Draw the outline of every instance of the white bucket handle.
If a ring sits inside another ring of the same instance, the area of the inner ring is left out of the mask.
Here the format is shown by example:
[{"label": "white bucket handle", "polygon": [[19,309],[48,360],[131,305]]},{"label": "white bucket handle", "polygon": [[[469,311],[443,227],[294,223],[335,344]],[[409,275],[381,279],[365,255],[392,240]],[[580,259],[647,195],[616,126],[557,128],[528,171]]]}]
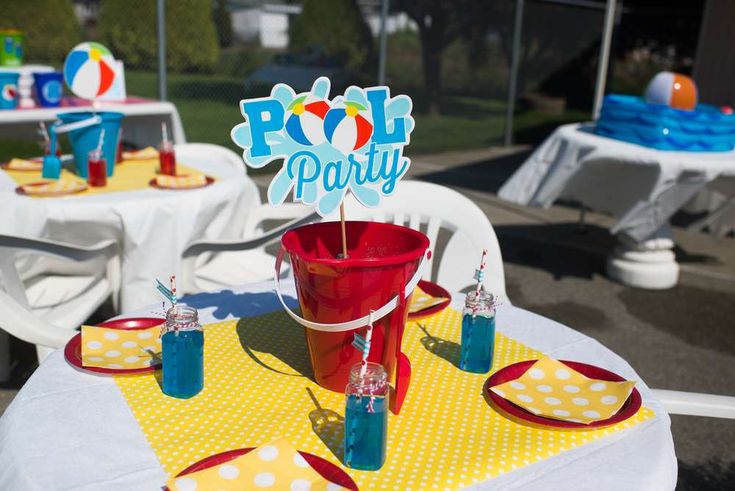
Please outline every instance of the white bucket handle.
[{"label": "white bucket handle", "polygon": [[[275,269],[276,270],[275,281],[276,292],[279,300],[289,316],[298,323],[308,328],[320,331],[331,332],[342,332],[366,326],[371,320],[375,322],[382,318],[394,310],[399,304],[400,299],[398,295],[395,296],[380,308],[360,318],[350,321],[332,324],[319,323],[307,320],[301,317],[290,309],[286,304],[282,294],[280,283],[280,276],[281,266],[286,250],[281,246],[276,258]],[[427,249],[415,273],[406,285],[404,291],[406,299],[412,293],[420,280],[431,256],[431,251]]]},{"label": "white bucket handle", "polygon": [[99,115],[95,115],[87,119],[71,123],[66,124],[56,123],[52,126],[53,130],[56,134],[60,134],[87,127],[95,125],[102,123],[102,119]]}]

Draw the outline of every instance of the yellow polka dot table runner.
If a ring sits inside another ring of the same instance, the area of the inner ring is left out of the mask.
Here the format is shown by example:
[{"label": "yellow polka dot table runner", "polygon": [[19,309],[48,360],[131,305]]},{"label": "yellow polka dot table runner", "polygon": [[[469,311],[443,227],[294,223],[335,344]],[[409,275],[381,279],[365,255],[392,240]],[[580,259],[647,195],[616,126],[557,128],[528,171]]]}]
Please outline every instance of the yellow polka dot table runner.
[{"label": "yellow polka dot table runner", "polygon": [[[158,158],[125,161],[115,166],[114,176],[107,178],[107,185],[103,187],[88,187],[85,191],[75,194],[75,196],[93,195],[127,191],[132,191],[149,188],[149,182],[156,177],[159,165]],[[5,172],[19,185],[23,185],[47,180],[42,178],[40,170],[35,172],[23,171],[15,171],[6,169]],[[86,182],[86,180],[63,168],[59,180],[70,182]],[[202,175],[200,172],[177,162],[177,173],[195,176]]]},{"label": "yellow polka dot table runner", "polygon": [[[315,454],[339,465],[343,450],[344,395],[325,390],[313,382],[303,329],[281,311],[265,315],[205,325],[205,365],[204,390],[188,401],[164,396],[155,377],[150,374],[115,379],[141,428],[166,472],[172,477],[191,464],[216,453],[244,447],[256,447],[283,436],[299,450]],[[650,419],[655,414],[645,407],[627,421],[605,429],[582,431],[558,431],[530,427],[513,422],[494,411],[482,397],[482,388],[488,374],[473,374],[458,370],[461,314],[450,308],[435,315],[406,325],[403,348],[413,364],[411,384],[400,415],[389,417],[387,461],[381,470],[372,472],[346,469],[361,489],[414,490],[437,489],[460,489],[540,461]],[[493,371],[519,361],[541,358],[541,353],[498,333],[496,339]]]}]

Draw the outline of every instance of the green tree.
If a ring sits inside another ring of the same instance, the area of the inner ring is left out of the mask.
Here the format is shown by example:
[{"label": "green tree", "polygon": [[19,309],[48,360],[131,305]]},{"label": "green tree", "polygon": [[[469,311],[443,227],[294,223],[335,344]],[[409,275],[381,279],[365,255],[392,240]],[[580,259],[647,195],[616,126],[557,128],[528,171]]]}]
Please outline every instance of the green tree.
[{"label": "green tree", "polygon": [[0,28],[13,28],[21,30],[25,33],[25,54],[26,60],[51,63],[60,66],[69,50],[80,42],[80,27],[74,14],[71,0],[17,0],[11,5],[6,5],[0,18]]},{"label": "green tree", "polygon": [[[219,48],[212,15],[212,5],[210,0],[178,0],[166,2],[167,65],[173,71],[211,71],[217,63],[219,55]],[[128,66],[138,68],[150,68],[155,66],[157,45],[156,28],[156,2],[152,0],[143,0],[131,6],[129,0],[105,0],[102,4],[99,23],[100,34],[103,42],[110,48],[116,57],[122,59]]]},{"label": "green tree", "polygon": [[218,40],[220,47],[227,47],[232,45],[233,41],[233,35],[231,14],[227,9],[227,0],[216,0],[213,13],[213,18],[215,23]]},{"label": "green tree", "polygon": [[342,65],[350,69],[358,69],[363,67],[371,61],[373,42],[372,35],[357,5],[355,0],[304,0],[302,12],[291,24],[289,28],[289,48],[293,51],[299,51],[309,47],[316,46],[322,49],[325,55],[337,58]]}]

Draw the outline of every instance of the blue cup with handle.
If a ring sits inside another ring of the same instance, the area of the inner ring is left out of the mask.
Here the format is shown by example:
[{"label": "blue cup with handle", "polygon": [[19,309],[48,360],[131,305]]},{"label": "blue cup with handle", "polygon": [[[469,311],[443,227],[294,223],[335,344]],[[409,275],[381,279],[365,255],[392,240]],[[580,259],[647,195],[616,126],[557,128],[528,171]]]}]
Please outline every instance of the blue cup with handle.
[{"label": "blue cup with handle", "polygon": [[41,107],[56,107],[60,106],[63,95],[63,74],[60,72],[50,72],[46,73],[33,73],[37,101]]},{"label": "blue cup with handle", "polygon": [[19,100],[19,95],[18,84],[19,74],[15,72],[0,72],[0,110],[15,109],[17,108]]},{"label": "blue cup with handle", "polygon": [[54,130],[57,134],[62,133],[68,133],[72,148],[77,175],[86,179],[88,174],[88,153],[97,148],[103,128],[105,132],[102,144],[102,153],[107,163],[107,176],[112,177],[114,170],[119,131],[123,115],[122,113],[97,111],[98,112],[74,112],[60,113],[56,116],[62,121],[54,124]]}]

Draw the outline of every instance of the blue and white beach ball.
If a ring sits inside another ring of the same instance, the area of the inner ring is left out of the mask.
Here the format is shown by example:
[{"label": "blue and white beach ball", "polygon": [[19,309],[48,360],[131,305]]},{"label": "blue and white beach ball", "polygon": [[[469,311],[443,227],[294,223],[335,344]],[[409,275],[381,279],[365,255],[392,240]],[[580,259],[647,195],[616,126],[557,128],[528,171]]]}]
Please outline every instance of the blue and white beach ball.
[{"label": "blue and white beach ball", "polygon": [[325,118],[324,123],[324,131],[328,141],[337,149],[346,154],[358,149],[365,145],[369,140],[373,132],[373,125],[369,118],[369,113],[366,107],[356,102],[348,101],[341,106],[330,109]]},{"label": "blue and white beach ball", "polygon": [[326,138],[324,132],[324,119],[329,109],[328,103],[324,100],[309,94],[297,98],[288,106],[286,116],[285,130],[292,139],[301,145],[310,146],[318,145],[325,142]]}]

